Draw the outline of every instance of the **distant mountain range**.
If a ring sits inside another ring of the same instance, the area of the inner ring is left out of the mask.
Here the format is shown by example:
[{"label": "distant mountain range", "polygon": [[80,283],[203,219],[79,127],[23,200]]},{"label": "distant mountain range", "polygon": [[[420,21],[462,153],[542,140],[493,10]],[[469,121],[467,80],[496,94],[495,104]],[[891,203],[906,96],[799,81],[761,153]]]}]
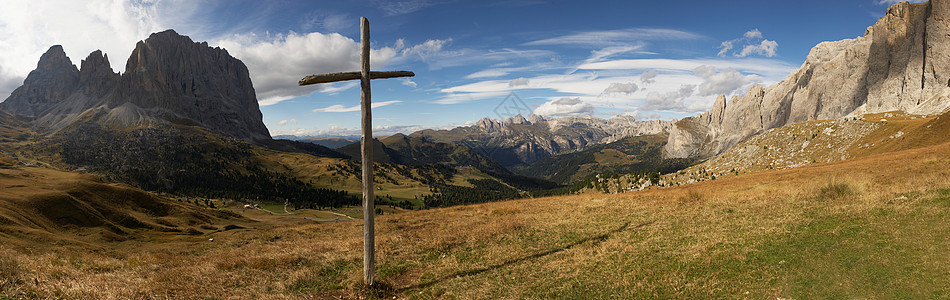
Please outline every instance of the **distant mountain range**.
[{"label": "distant mountain range", "polygon": [[299,141],[311,143],[324,146],[333,149],[338,149],[351,144],[359,142],[359,138],[354,139],[350,139],[341,137],[309,137],[307,138],[299,139]]},{"label": "distant mountain range", "polygon": [[[502,120],[484,118],[472,125],[448,130],[425,130],[373,140],[380,181],[394,194],[423,207],[422,195],[434,203],[472,203],[480,200],[472,197],[460,202],[430,194],[471,194],[470,185],[492,189],[489,199],[528,195],[544,189],[583,181],[601,173],[672,172],[717,155],[767,130],[793,123],[896,110],[919,114],[938,114],[950,107],[950,42],[950,9],[944,1],[918,4],[900,3],[889,8],[886,16],[856,39],[822,43],[814,48],[801,68],[771,87],[755,86],[743,97],[718,97],[711,111],[678,121],[638,120],[630,116],[550,118],[518,115]],[[340,188],[358,192],[359,140],[351,138],[298,138],[285,135],[273,140],[263,122],[246,66],[223,49],[213,48],[170,30],[153,34],[137,44],[127,62],[124,74],[113,73],[107,55],[95,50],[76,68],[58,45],[49,49],[21,85],[0,106],[0,152],[17,153],[16,159],[34,154],[33,163],[82,169],[151,190],[276,199],[322,195],[319,189]]]},{"label": "distant mountain range", "polygon": [[422,130],[409,135],[413,137],[425,137],[434,141],[461,144],[481,152],[508,168],[516,166],[526,166],[548,156],[583,149],[589,145],[608,143],[630,136],[657,134],[667,131],[672,127],[673,121],[654,120],[648,121],[639,121],[630,116],[617,116],[610,119],[603,119],[595,117],[566,117],[549,119],[533,114],[528,120],[519,115],[503,120],[484,118],[472,126],[455,128],[450,130]]}]

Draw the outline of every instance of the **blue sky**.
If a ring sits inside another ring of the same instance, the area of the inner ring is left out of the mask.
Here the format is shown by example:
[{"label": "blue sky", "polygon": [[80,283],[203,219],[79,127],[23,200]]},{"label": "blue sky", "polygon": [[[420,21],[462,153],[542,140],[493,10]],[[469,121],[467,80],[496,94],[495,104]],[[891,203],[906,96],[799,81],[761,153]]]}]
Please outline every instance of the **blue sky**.
[{"label": "blue sky", "polygon": [[416,78],[373,81],[374,121],[377,134],[407,133],[424,128],[446,128],[469,124],[483,117],[499,117],[494,108],[514,92],[532,112],[549,116],[590,115],[606,118],[624,113],[643,119],[683,118],[707,110],[718,94],[741,95],[753,84],[772,84],[800,66],[811,48],[819,42],[859,37],[895,1],[865,0],[839,1],[567,1],[520,0],[510,1],[365,0],[361,1],[130,1],[126,0],[56,1],[2,1],[0,16],[0,97],[5,98],[34,67],[41,53],[54,44],[61,44],[76,65],[92,50],[101,49],[109,55],[114,69],[121,72],[134,44],[152,32],[171,28],[195,40],[226,48],[249,66],[266,124],[274,135],[357,135],[359,123],[359,90],[356,82],[297,88],[296,81],[308,74],[358,70],[359,16],[369,17],[372,31],[373,70],[414,70]]}]

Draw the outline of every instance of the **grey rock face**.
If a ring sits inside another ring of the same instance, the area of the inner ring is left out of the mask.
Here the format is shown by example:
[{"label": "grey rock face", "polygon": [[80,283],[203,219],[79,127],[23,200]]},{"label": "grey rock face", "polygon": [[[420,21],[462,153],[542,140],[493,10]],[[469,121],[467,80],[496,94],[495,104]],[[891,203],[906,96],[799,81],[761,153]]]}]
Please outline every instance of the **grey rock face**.
[{"label": "grey rock face", "polygon": [[71,62],[60,45],[55,45],[42,55],[35,70],[30,72],[22,86],[14,90],[4,102],[0,103],[0,107],[12,113],[34,118],[48,110],[53,106],[64,101],[76,88],[79,83],[80,72]]},{"label": "grey rock face", "polygon": [[718,98],[711,111],[681,121],[671,130],[666,152],[669,157],[695,157],[706,158],[719,154],[754,135],[769,129],[806,121],[838,118],[843,116],[899,110],[916,114],[938,114],[950,107],[950,20],[950,0],[934,0],[922,4],[899,3],[889,8],[885,17],[867,29],[863,37],[833,42],[823,42],[812,49],[802,66],[782,81],[770,87],[755,86],[743,97],[734,97],[726,103],[724,95]]},{"label": "grey rock face", "polygon": [[241,61],[230,56],[226,50],[219,48],[210,48],[206,42],[196,43],[189,38],[170,30],[153,34],[147,39],[138,43],[127,61],[125,72],[120,80],[114,94],[107,101],[108,107],[117,107],[128,101],[143,109],[160,111],[174,117],[190,119],[205,127],[229,136],[250,140],[270,139],[269,133],[262,121],[262,116],[246,66]]},{"label": "grey rock face", "polygon": [[103,97],[113,90],[120,77],[118,73],[113,72],[107,55],[103,54],[99,49],[87,55],[89,56],[81,62],[81,66],[79,74],[79,83],[82,88],[83,93],[93,96],[99,97]]},{"label": "grey rock face", "polygon": [[97,50],[82,61],[81,70],[76,70],[59,46],[52,47],[41,59],[37,69],[28,76],[23,86],[18,89],[2,105],[6,110],[33,118],[34,125],[54,132],[72,124],[86,115],[101,123],[118,127],[139,126],[152,126],[158,123],[196,124],[224,135],[253,142],[271,139],[263,120],[246,66],[223,49],[210,47],[205,43],[196,43],[172,30],[151,34],[148,39],[139,42],[128,60],[124,74],[113,73],[107,56]]}]

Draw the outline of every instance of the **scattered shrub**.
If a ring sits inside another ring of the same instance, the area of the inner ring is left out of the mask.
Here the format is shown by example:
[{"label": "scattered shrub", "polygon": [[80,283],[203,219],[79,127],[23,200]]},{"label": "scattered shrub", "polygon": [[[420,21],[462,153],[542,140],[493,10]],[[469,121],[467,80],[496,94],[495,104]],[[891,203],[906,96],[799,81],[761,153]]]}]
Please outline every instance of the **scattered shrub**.
[{"label": "scattered shrub", "polygon": [[693,190],[689,190],[688,194],[678,199],[680,204],[688,204],[697,203],[703,200],[704,196],[700,193]]},{"label": "scattered shrub", "polygon": [[20,277],[23,272],[23,268],[22,267],[12,253],[4,251],[0,251],[0,291],[2,291],[18,282]]},{"label": "scattered shrub", "polygon": [[818,192],[817,199],[820,200],[836,200],[848,198],[855,196],[857,193],[856,191],[850,184],[838,182],[829,182],[828,184],[820,188]]}]

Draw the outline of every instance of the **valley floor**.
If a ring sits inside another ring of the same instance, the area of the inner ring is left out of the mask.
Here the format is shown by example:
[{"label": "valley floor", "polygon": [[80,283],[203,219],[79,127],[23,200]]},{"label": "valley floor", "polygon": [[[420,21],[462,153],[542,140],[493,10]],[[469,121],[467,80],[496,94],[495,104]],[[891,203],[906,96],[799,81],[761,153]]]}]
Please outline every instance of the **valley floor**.
[{"label": "valley floor", "polygon": [[12,246],[0,243],[0,296],[35,298],[213,298],[264,299],[307,298],[778,298],[950,298],[950,205],[950,143],[784,170],[747,174],[683,186],[612,195],[591,194],[509,201],[377,216],[377,289],[362,288],[362,226],[360,222],[290,222],[262,212],[247,212],[245,228],[192,235],[165,235],[160,239],[102,243],[94,247]]}]

